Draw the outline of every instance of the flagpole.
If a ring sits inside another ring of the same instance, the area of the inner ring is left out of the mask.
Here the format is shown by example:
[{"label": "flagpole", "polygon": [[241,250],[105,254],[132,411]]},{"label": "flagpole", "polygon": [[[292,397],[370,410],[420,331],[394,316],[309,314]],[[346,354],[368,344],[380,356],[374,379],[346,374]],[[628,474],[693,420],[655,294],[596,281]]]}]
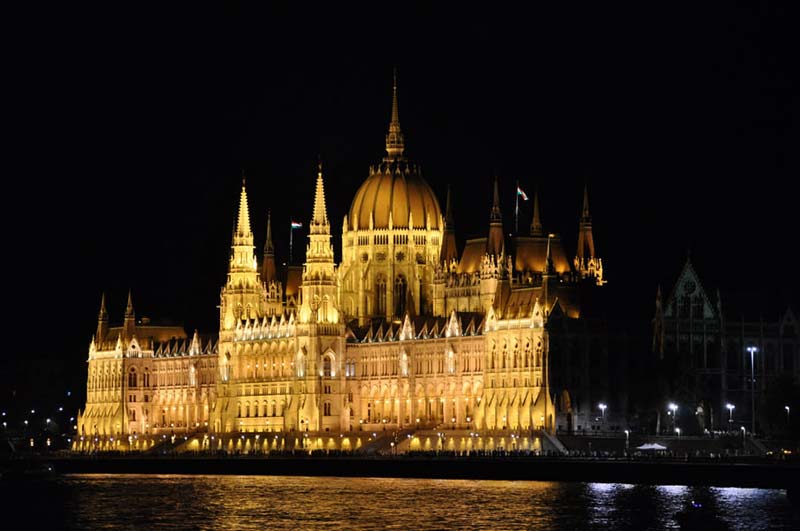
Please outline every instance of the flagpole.
[{"label": "flagpole", "polygon": [[517,179],[516,183],[515,196],[515,234],[518,234],[518,223],[519,201],[519,183]]}]

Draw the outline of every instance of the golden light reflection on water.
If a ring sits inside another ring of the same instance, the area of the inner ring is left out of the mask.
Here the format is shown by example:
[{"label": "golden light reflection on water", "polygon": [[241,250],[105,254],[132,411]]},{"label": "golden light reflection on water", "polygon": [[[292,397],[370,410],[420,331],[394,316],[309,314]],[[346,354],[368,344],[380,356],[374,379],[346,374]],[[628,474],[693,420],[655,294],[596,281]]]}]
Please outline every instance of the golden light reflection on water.
[{"label": "golden light reflection on water", "polygon": [[125,529],[159,528],[291,530],[318,529],[335,530],[412,529],[416,531],[435,529],[616,529],[654,529],[677,528],[676,515],[690,500],[699,499],[734,528],[746,528],[736,522],[759,522],[755,528],[778,527],[791,523],[792,509],[783,491],[640,486],[620,484],[412,479],[242,476],[100,475],[76,475],[57,478],[64,517],[67,527]]}]

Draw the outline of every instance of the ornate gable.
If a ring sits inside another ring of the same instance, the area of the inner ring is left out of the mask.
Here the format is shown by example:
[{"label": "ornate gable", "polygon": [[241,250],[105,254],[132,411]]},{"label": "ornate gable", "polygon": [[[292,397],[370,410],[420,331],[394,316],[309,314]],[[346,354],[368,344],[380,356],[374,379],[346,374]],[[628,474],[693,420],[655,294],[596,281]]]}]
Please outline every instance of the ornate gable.
[{"label": "ornate gable", "polygon": [[[688,318],[690,310],[693,318],[700,318],[709,319],[718,317],[717,312],[703,288],[699,278],[688,258],[686,263],[670,293],[664,312],[665,317],[672,318],[679,316]],[[697,314],[702,312],[702,318]]]}]

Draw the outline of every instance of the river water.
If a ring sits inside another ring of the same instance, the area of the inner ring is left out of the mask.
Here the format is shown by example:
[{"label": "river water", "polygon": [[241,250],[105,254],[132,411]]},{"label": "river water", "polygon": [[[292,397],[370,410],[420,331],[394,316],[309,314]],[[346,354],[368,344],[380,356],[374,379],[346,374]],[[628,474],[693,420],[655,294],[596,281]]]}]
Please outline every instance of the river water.
[{"label": "river water", "polygon": [[582,529],[680,529],[680,515],[693,501],[703,506],[688,512],[695,516],[694,525],[708,531],[715,529],[800,529],[800,509],[789,502],[785,491],[777,490],[584,483],[316,477],[125,475],[69,475],[41,481],[3,482],[1,495],[6,519],[16,513],[24,524],[6,529],[111,529],[318,530],[445,530],[456,529],[505,530],[548,529],[576,531]]}]

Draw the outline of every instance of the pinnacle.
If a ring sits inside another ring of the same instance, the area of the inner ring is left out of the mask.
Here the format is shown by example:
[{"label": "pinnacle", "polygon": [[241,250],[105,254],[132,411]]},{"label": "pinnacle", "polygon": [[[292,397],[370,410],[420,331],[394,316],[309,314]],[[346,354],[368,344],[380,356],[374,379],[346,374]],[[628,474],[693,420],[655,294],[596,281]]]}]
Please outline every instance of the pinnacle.
[{"label": "pinnacle", "polygon": [[322,172],[322,164],[321,161],[318,165],[318,174],[316,184],[314,207],[312,221],[312,225],[328,225],[328,220],[326,210],[324,187]]},{"label": "pinnacle", "polygon": [[250,220],[249,215],[247,193],[245,184],[243,180],[240,196],[240,200],[236,234],[240,236],[246,236],[251,234]]}]

